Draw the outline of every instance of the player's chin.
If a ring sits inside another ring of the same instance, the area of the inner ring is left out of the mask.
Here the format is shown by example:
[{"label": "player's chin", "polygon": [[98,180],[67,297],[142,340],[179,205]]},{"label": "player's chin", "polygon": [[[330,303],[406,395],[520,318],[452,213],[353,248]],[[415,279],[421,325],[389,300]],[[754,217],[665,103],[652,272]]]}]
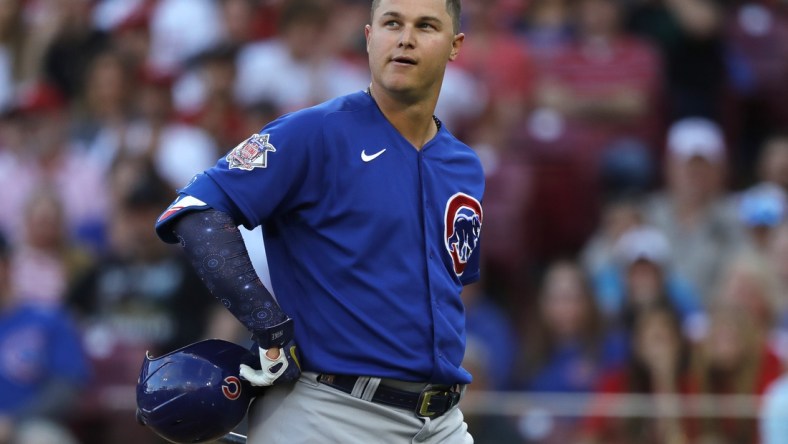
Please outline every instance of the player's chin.
[{"label": "player's chin", "polygon": [[416,93],[420,88],[418,83],[410,76],[401,76],[394,75],[384,78],[382,84],[385,89],[393,93],[409,96]]}]

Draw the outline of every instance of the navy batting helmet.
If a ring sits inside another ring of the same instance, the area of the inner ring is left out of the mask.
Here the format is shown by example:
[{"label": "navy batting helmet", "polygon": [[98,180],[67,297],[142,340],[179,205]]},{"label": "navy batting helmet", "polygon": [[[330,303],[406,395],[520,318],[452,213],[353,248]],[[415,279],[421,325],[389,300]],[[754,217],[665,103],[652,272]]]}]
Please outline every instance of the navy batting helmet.
[{"label": "navy batting helmet", "polygon": [[157,358],[146,355],[143,362],[137,386],[137,417],[139,422],[149,427],[160,436],[175,443],[198,443],[215,440],[229,433],[242,421],[253,398],[261,393],[239,377],[239,365],[244,363],[253,367],[259,367],[259,362],[250,351],[234,343],[216,339],[211,339],[194,343]]}]

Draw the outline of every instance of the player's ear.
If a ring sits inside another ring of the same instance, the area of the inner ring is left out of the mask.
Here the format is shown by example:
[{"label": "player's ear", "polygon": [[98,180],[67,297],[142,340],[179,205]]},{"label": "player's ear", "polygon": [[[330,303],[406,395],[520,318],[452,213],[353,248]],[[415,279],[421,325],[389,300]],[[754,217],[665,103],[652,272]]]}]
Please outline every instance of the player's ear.
[{"label": "player's ear", "polygon": [[364,31],[366,42],[366,49],[368,53],[369,51],[369,43],[371,30],[371,26],[368,24],[364,26]]},{"label": "player's ear", "polygon": [[452,48],[449,57],[449,61],[454,61],[458,56],[462,45],[464,41],[465,35],[462,33],[458,33],[460,34],[455,35],[452,42]]}]

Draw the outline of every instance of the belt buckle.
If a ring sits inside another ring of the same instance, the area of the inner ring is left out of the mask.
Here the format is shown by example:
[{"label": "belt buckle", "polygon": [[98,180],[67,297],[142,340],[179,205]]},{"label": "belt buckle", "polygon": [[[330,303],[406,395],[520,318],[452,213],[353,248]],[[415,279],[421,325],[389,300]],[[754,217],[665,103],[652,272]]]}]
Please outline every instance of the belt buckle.
[{"label": "belt buckle", "polygon": [[[456,385],[448,387],[447,389],[436,389],[431,385],[427,385],[419,396],[416,414],[421,417],[433,418],[439,417],[458,404],[462,396],[462,388]],[[442,410],[430,412],[431,401],[434,396],[446,396]]]},{"label": "belt buckle", "polygon": [[418,401],[418,408],[417,412],[418,416],[425,417],[430,417],[434,416],[439,412],[429,412],[430,403],[433,396],[438,395],[445,393],[445,391],[432,389],[430,387],[432,386],[427,386],[420,394]]}]

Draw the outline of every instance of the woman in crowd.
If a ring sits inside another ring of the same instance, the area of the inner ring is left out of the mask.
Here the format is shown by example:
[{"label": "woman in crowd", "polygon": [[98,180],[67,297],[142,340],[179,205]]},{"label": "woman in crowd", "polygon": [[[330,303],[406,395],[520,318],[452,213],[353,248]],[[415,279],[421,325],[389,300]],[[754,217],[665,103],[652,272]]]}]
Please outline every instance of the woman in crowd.
[{"label": "woman in crowd", "polygon": [[601,372],[622,362],[626,353],[623,336],[610,331],[606,327],[591,288],[584,273],[578,263],[572,260],[559,260],[551,264],[545,274],[539,294],[535,316],[529,323],[532,327],[527,335],[524,357],[525,390],[548,392],[586,392],[594,390]]},{"label": "woman in crowd", "polygon": [[630,357],[623,366],[604,375],[587,417],[579,430],[579,443],[586,444],[687,444],[692,442],[697,432],[692,420],[687,416],[680,416],[683,401],[675,395],[686,395],[698,392],[689,370],[690,345],[682,334],[679,316],[669,304],[658,303],[641,309],[633,320],[631,351]]},{"label": "woman in crowd", "polygon": [[[699,383],[700,392],[711,395],[733,395],[758,396],[763,395],[767,387],[782,374],[782,365],[770,342],[779,303],[779,292],[773,271],[760,256],[742,252],[729,261],[715,295],[715,304],[711,313],[708,331],[694,356],[693,370]],[[712,442],[727,444],[752,444],[760,442],[755,415],[743,414],[739,412],[726,412],[726,408],[731,407],[726,398],[709,398],[715,400],[702,407],[710,409],[701,421],[701,434]],[[743,412],[756,412],[759,406],[753,397],[753,404]]]},{"label": "woman in crowd", "polygon": [[[530,392],[540,392],[545,394],[564,393],[586,394],[592,392],[597,385],[602,374],[624,362],[626,352],[625,340],[622,333],[607,328],[585,274],[579,264],[573,260],[564,259],[553,262],[547,269],[542,282],[533,319],[528,322],[530,329],[527,333],[520,374],[523,388]],[[576,425],[575,418],[557,418],[550,432],[541,442],[564,443]]]}]

